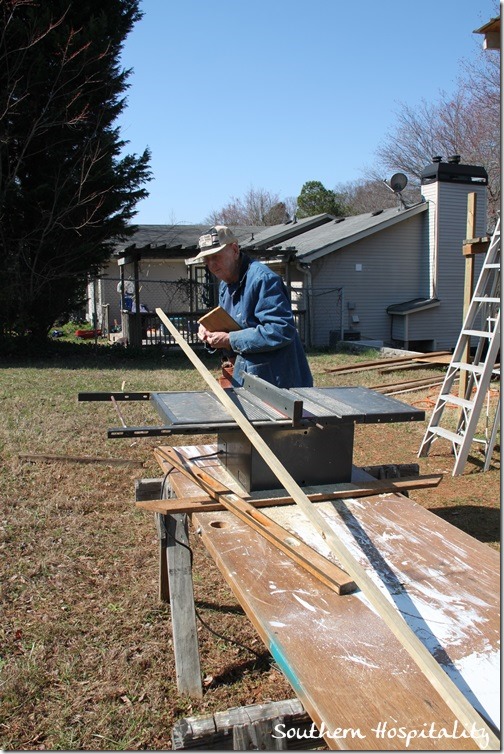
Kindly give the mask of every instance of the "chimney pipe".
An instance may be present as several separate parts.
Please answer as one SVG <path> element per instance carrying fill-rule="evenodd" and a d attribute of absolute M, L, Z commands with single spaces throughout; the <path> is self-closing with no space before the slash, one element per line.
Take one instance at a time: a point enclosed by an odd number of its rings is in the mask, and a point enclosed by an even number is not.
<path fill-rule="evenodd" d="M 453 155 L 448 158 L 448 162 L 452 164 L 459 164 L 461 159 L 460 155 Z"/>
<path fill-rule="evenodd" d="M 432 157 L 432 162 L 435 163 L 441 163 L 442 161 L 442 157 L 440 156 L 436 156 Z"/>

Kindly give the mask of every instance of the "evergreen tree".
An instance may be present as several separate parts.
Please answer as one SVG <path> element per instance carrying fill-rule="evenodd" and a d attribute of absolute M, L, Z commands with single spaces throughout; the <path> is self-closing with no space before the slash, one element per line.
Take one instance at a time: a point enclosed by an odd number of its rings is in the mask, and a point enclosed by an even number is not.
<path fill-rule="evenodd" d="M 141 16 L 137 0 L 53 0 L 35 3 L 24 0 L 1 0 L 0 13 L 0 334 L 45 337 L 56 319 L 72 312 L 83 300 L 87 281 L 110 256 L 115 240 L 129 237 L 135 228 L 129 224 L 137 202 L 148 194 L 143 186 L 150 178 L 148 149 L 140 156 L 123 154 L 125 145 L 114 122 L 125 106 L 124 96 L 130 71 L 120 70 L 119 57 L 124 39 Z"/>
<path fill-rule="evenodd" d="M 302 218 L 324 213 L 332 214 L 337 217 L 342 216 L 346 213 L 346 209 L 343 204 L 340 197 L 333 191 L 326 189 L 320 181 L 308 181 L 303 186 L 297 201 L 297 217 Z"/>

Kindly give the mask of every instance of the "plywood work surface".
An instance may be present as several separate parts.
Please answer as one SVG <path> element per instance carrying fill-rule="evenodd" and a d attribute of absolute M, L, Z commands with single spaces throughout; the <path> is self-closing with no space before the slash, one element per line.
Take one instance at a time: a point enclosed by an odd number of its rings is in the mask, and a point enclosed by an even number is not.
<path fill-rule="evenodd" d="M 459 750 L 476 748 L 447 706 L 360 592 L 338 597 L 229 512 L 197 513 L 192 516 L 205 544 L 243 608 L 314 721 L 325 729 L 329 747 L 368 750 Z M 365 498 L 340 500 L 317 504 L 327 521 L 364 566 L 480 714 L 498 726 L 499 716 L 499 554 L 402 496 L 387 494 Z M 281 525 L 330 558 L 324 544 L 296 505 L 263 509 Z M 197 494 L 199 489 L 175 473 L 172 482 L 177 495 Z"/>

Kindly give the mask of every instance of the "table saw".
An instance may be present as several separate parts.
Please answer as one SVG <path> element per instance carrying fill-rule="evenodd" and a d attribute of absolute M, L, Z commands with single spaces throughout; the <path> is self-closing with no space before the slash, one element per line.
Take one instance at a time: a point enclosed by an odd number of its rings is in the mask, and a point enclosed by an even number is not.
<path fill-rule="evenodd" d="M 425 413 L 393 398 L 362 387 L 343 387 L 279 389 L 252 375 L 246 375 L 243 387 L 227 389 L 227 394 L 255 428 L 298 484 L 307 485 L 349 481 L 351 477 L 355 424 L 412 421 L 423 421 Z M 159 436 L 215 433 L 221 460 L 228 470 L 247 491 L 275 488 L 281 486 L 276 477 L 235 422 L 211 391 L 188 392 L 114 393 L 80 394 L 80 400 L 107 400 L 122 401 L 149 400 L 164 423 L 159 426 L 110 428 L 108 438 Z"/>

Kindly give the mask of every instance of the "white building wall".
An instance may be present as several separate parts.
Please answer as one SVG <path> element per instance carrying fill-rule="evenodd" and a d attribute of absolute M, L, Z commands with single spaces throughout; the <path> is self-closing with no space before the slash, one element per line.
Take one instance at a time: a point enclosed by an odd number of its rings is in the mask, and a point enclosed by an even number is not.
<path fill-rule="evenodd" d="M 425 332 L 430 326 L 435 334 L 436 343 L 435 348 L 440 350 L 451 349 L 455 345 L 462 326 L 465 271 L 465 259 L 462 253 L 462 247 L 467 233 L 467 205 L 469 193 L 475 192 L 477 197 L 476 216 L 476 237 L 486 236 L 486 208 L 487 187 L 482 185 L 440 181 L 422 186 L 422 194 L 429 203 L 429 228 L 431 265 L 433 269 L 433 295 L 440 300 L 440 307 L 423 313 L 418 323 Z M 484 255 L 477 255 L 475 267 L 475 281 L 480 271 Z M 415 326 L 415 316 L 410 318 L 410 329 Z"/>

